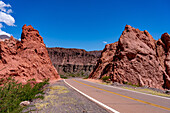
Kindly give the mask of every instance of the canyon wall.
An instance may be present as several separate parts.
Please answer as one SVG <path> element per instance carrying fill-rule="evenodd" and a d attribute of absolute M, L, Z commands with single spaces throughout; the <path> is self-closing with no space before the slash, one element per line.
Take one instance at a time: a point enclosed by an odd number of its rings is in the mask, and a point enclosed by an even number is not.
<path fill-rule="evenodd" d="M 29 79 L 33 79 L 33 78 L 38 82 L 44 80 L 42 79 L 46 79 L 50 78 L 50 80 L 56 80 L 60 78 L 59 74 L 58 73 L 52 64 L 48 54 L 48 52 L 42 38 L 37 30 L 35 30 L 32 26 L 28 26 L 24 25 L 22 29 L 21 41 L 19 41 L 15 39 L 11 36 L 10 39 L 5 39 L 3 42 L 1 39 L 0 44 L 0 78 L 1 80 L 5 80 L 9 77 L 11 77 L 23 83 L 27 82 Z"/>
<path fill-rule="evenodd" d="M 101 54 L 101 51 L 89 51 L 89 52 L 82 49 L 71 49 L 61 48 L 55 47 L 57 48 L 47 48 L 49 55 L 54 66 L 57 70 L 60 75 L 69 74 L 69 73 L 74 74 L 78 74 L 76 73 L 87 75 L 89 75 L 91 71 L 92 71 L 96 64 Z"/>
<path fill-rule="evenodd" d="M 166 33 L 162 35 L 161 39 L 157 40 L 159 41 L 154 40 L 152 36 L 145 30 L 146 31 L 141 31 L 132 27 L 126 24 L 125 29 L 120 37 L 119 41 L 111 44 L 107 44 L 102 52 L 101 56 L 96 65 L 93 71 L 89 76 L 89 78 L 96 78 L 100 79 L 105 76 L 109 76 L 112 81 L 114 82 L 118 82 L 122 84 L 125 83 L 130 83 L 135 85 L 152 87 L 153 88 L 166 89 L 170 89 L 170 54 L 169 56 L 170 51 L 169 46 L 170 48 L 170 35 Z"/>

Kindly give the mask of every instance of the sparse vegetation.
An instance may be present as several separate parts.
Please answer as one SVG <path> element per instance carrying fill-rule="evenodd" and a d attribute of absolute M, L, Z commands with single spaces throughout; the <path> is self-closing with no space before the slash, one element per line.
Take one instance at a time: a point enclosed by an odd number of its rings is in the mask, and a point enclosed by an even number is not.
<path fill-rule="evenodd" d="M 39 98 L 43 98 L 43 96 L 37 96 L 35 97 L 36 94 L 43 94 L 43 90 L 42 89 L 44 85 L 48 84 L 48 80 L 45 80 L 42 82 L 34 84 L 35 85 L 30 84 L 30 81 L 34 81 L 34 79 L 30 80 L 29 80 L 27 84 L 23 85 L 21 83 L 17 83 L 14 79 L 8 78 L 8 80 L 2 84 L 4 85 L 0 87 L 0 113 L 18 113 L 22 111 L 24 107 L 19 106 L 20 102 L 25 101 L 31 101 L 33 99 Z"/>
<path fill-rule="evenodd" d="M 53 93 L 54 93 L 54 90 L 56 90 L 58 94 L 67 93 L 70 91 L 65 87 L 63 86 L 52 86 L 54 87 L 49 87 L 49 89 L 51 89 L 49 93 L 54 94 Z M 51 92 L 52 92 L 52 93 L 51 93 Z"/>
<path fill-rule="evenodd" d="M 67 97 L 63 97 L 62 99 L 63 101 L 59 103 L 58 101 L 59 99 L 59 95 L 66 94 L 64 93 L 69 93 L 69 89 L 68 91 L 67 87 L 58 85 L 54 86 L 51 86 L 46 88 L 51 90 L 47 93 L 49 94 L 45 96 L 42 103 L 42 101 L 37 102 L 35 105 L 35 106 L 38 110 L 49 109 L 49 107 L 55 107 L 61 104 L 64 104 L 71 103 L 71 99 L 73 98 Z"/>
<path fill-rule="evenodd" d="M 102 81 L 108 83 L 110 82 L 110 76 L 104 76 L 103 78 L 102 76 Z"/>
<path fill-rule="evenodd" d="M 64 75 L 60 75 L 61 78 L 65 79 L 69 78 L 68 77 Z"/>
<path fill-rule="evenodd" d="M 82 79 L 88 79 L 89 77 L 90 76 L 86 76 Z"/>
<path fill-rule="evenodd" d="M 67 73 L 66 72 L 65 77 L 83 77 L 87 75 L 84 75 L 84 72 L 79 72 L 81 73 L 74 73 L 76 74 L 71 73 Z"/>
<path fill-rule="evenodd" d="M 140 87 L 139 83 L 138 85 L 133 84 L 129 82 L 124 82 L 123 80 L 123 84 L 125 84 L 135 87 Z"/>

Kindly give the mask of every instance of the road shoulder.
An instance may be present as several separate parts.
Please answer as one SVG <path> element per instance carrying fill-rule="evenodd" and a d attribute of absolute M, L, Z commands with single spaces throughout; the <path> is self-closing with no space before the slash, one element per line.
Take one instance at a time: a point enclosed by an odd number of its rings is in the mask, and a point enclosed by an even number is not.
<path fill-rule="evenodd" d="M 42 100 L 38 99 L 31 102 L 31 106 L 24 111 L 25 112 L 30 110 L 34 110 L 29 112 L 31 113 L 42 113 L 46 112 L 51 113 L 49 112 L 56 113 L 109 113 L 109 112 L 97 104 L 91 101 L 85 97 L 80 94 L 76 91 L 67 85 L 61 80 L 53 84 L 51 84 L 47 87 L 45 92 L 44 99 Z"/>

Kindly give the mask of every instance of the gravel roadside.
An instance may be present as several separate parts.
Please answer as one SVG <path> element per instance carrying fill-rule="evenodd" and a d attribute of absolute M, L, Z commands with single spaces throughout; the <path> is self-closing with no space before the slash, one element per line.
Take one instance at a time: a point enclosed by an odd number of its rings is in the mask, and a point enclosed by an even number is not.
<path fill-rule="evenodd" d="M 55 83 L 51 84 L 45 88 L 44 100 L 38 99 L 37 99 L 32 102 L 31 103 L 30 107 L 26 108 L 28 109 L 23 110 L 23 112 L 36 113 L 109 113 L 109 112 L 97 104 L 91 101 L 77 92 L 73 89 L 65 84 L 62 80 L 60 80 Z M 30 111 L 31 110 L 33 111 Z"/>

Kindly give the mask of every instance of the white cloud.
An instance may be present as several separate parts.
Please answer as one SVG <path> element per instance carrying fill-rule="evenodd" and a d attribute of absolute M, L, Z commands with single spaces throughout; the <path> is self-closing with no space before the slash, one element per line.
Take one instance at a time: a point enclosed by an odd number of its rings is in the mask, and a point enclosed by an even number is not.
<path fill-rule="evenodd" d="M 107 42 L 105 41 L 102 42 L 105 44 L 107 44 Z"/>
<path fill-rule="evenodd" d="M 9 26 L 15 26 L 14 23 L 15 23 L 15 19 L 9 14 L 3 13 L 5 12 L 0 12 L 0 22 L 3 22 Z"/>
<path fill-rule="evenodd" d="M 13 13 L 12 9 L 10 9 L 6 12 L 9 14 L 9 13 Z"/>
<path fill-rule="evenodd" d="M 5 32 L 6 31 L 2 31 L 1 29 L 3 26 L 1 22 L 0 25 L 0 35 L 6 35 L 10 37 L 10 34 Z"/>
<path fill-rule="evenodd" d="M 3 27 L 2 23 L 0 23 L 0 29 Z"/>
<path fill-rule="evenodd" d="M 6 35 L 10 36 L 10 34 L 5 32 L 6 31 L 2 31 L 3 26 L 2 22 L 3 23 L 9 26 L 15 26 L 15 19 L 9 14 L 13 12 L 11 8 L 10 10 L 11 6 L 10 4 L 6 4 L 2 1 L 0 1 L 0 35 Z"/>
<path fill-rule="evenodd" d="M 10 4 L 6 4 L 2 1 L 0 1 L 0 9 L 1 11 L 6 12 L 6 8 L 8 7 L 12 7 L 11 6 Z"/>
<path fill-rule="evenodd" d="M 6 33 L 4 30 L 3 32 L 0 28 L 0 35 L 6 35 L 10 37 L 11 35 L 12 34 Z"/>

